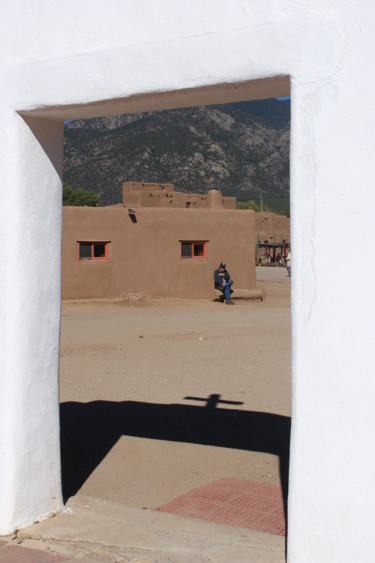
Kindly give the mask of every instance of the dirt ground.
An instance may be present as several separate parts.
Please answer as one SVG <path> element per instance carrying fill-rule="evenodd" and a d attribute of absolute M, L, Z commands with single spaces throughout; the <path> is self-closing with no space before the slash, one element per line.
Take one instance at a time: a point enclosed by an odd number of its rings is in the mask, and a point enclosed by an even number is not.
<path fill-rule="evenodd" d="M 62 318 L 60 387 L 63 488 L 65 497 L 80 493 L 112 500 L 137 507 L 155 508 L 188 491 L 225 477 L 241 478 L 285 485 L 287 476 L 290 417 L 290 281 L 284 268 L 257 268 L 257 285 L 265 290 L 265 302 L 237 302 L 234 307 L 207 301 L 164 300 L 145 305 L 126 305 L 119 303 L 64 303 Z"/>

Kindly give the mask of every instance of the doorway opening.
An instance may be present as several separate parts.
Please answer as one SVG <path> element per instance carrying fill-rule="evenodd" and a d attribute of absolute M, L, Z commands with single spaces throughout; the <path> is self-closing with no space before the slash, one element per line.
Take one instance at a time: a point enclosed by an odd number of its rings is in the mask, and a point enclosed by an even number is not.
<path fill-rule="evenodd" d="M 126 344 L 113 338 L 113 329 L 108 314 L 100 304 L 93 314 L 86 303 L 80 320 L 75 315 L 74 304 L 68 304 L 67 316 L 72 322 L 66 332 L 83 336 L 82 326 L 90 327 L 90 343 L 81 341 L 79 345 L 89 352 L 81 355 L 73 371 L 80 374 L 87 367 L 88 355 L 95 361 L 89 380 L 89 395 L 78 401 L 82 387 L 79 381 L 71 396 L 62 394 L 62 412 L 63 474 L 66 497 L 91 484 L 100 497 L 97 477 L 106 482 L 109 470 L 105 460 L 116 459 L 114 466 L 126 471 L 128 460 L 137 459 L 141 462 L 134 474 L 115 473 L 114 496 L 120 501 L 120 481 L 130 483 L 130 489 L 141 494 L 148 479 L 142 469 L 157 476 L 156 459 L 169 466 L 169 474 L 160 475 L 160 482 L 153 485 L 153 490 L 164 491 L 179 471 L 181 485 L 185 487 L 188 473 L 196 477 L 192 487 L 229 476 L 242 479 L 259 477 L 253 467 L 259 466 L 265 480 L 274 478 L 277 472 L 286 489 L 285 469 L 289 442 L 289 414 L 274 412 L 273 401 L 263 404 L 256 389 L 252 388 L 245 399 L 245 389 L 233 389 L 233 371 L 244 376 L 240 383 L 247 384 L 250 373 L 264 383 L 267 390 L 274 389 L 281 381 L 268 379 L 264 374 L 280 367 L 281 359 L 287 357 L 290 344 L 270 345 L 270 327 L 260 329 L 258 313 L 265 304 L 246 304 L 239 306 L 245 326 L 234 319 L 227 333 L 228 318 L 222 318 L 222 308 L 212 311 L 213 304 L 203 313 L 188 304 L 177 313 L 173 307 L 167 312 L 158 306 L 127 310 L 127 321 L 131 315 L 130 326 L 122 325 L 120 308 L 113 312 L 118 337 L 127 338 Z M 199 103 L 248 99 L 248 85 L 239 93 L 240 88 L 217 87 L 212 98 L 196 91 L 190 93 L 191 101 L 196 96 Z M 118 399 L 121 391 L 118 385 L 124 374 L 117 372 L 118 380 L 112 381 L 108 368 L 115 343 L 119 358 L 113 364 L 115 372 L 121 364 L 133 376 L 123 401 Z M 150 109 L 191 105 L 181 101 L 187 92 L 149 97 Z M 78 341 L 76 337 L 62 344 L 62 358 L 68 369 L 72 367 Z M 102 115 L 105 103 L 95 108 L 78 108 L 64 112 L 64 119 L 92 114 Z M 140 505 L 155 509 L 174 497 L 168 496 L 148 503 L 143 496 Z M 251 471 L 236 473 L 233 462 L 226 454 L 229 449 L 237 455 L 239 468 L 251 467 Z M 125 110 L 132 108 L 147 109 L 146 96 L 136 103 L 132 100 L 123 104 Z M 199 454 L 205 460 L 200 468 L 196 465 L 187 470 L 183 460 L 194 460 Z M 169 366 L 175 366 L 169 374 L 157 358 L 158 350 Z M 210 372 L 220 372 L 224 375 L 220 383 L 210 380 Z M 181 380 L 177 396 L 170 382 L 177 376 Z M 257 368 L 253 358 L 260 359 L 265 372 Z M 248 463 L 250 451 L 260 463 Z M 192 382 L 188 384 L 184 369 L 192 373 Z M 279 334 L 287 335 L 281 323 L 276 327 Z M 59 110 L 50 110 L 50 118 L 55 119 Z M 178 323 L 190 322 L 187 332 Z M 277 349 L 275 358 L 270 356 L 269 348 Z M 147 378 L 142 371 L 147 363 L 149 372 Z M 75 476 L 75 483 L 69 482 L 68 473 Z M 275 89 L 286 82 L 275 80 Z M 253 348 L 248 346 L 249 335 L 251 331 Z M 215 342 L 216 347 L 208 353 L 207 347 Z M 105 393 L 100 387 L 100 382 L 106 381 Z M 175 352 L 171 352 L 171 342 L 175 340 Z M 213 371 L 212 358 L 219 362 Z M 173 495 L 178 496 L 183 491 L 175 489 Z M 151 385 L 163 393 L 159 397 Z M 147 318 L 146 310 L 156 313 Z M 94 322 L 102 316 L 100 327 Z M 164 327 L 159 322 L 166 314 Z M 222 321 L 224 329 L 216 331 Z M 268 459 L 264 462 L 259 460 L 259 455 Z M 90 238 L 90 245 L 99 242 Z M 70 348 L 73 354 L 65 353 Z M 224 357 L 227 350 L 232 353 Z"/>

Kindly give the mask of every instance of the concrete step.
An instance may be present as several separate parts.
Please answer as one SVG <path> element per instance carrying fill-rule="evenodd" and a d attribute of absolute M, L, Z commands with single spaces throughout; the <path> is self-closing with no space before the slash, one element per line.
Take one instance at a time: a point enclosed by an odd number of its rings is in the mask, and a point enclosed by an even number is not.
<path fill-rule="evenodd" d="M 248 300 L 263 301 L 265 297 L 264 290 L 259 288 L 251 289 L 238 289 L 236 288 L 232 290 L 231 297 L 234 300 Z M 211 293 L 211 301 L 220 301 L 223 297 L 223 293 L 217 289 L 213 289 Z"/>
<path fill-rule="evenodd" d="M 130 507 L 102 499 L 79 495 L 69 500 L 64 510 L 55 516 L 18 532 L 18 539 L 22 541 L 22 549 L 44 549 L 60 558 L 62 556 L 75 560 L 98 561 L 171 562 L 226 562 L 285 563 L 285 538 L 282 537 L 175 515 Z"/>

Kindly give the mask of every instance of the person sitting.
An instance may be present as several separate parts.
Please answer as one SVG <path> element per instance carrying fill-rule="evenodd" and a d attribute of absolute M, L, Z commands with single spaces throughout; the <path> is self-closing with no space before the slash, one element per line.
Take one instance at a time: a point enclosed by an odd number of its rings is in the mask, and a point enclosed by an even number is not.
<path fill-rule="evenodd" d="M 230 275 L 226 268 L 226 264 L 223 262 L 221 262 L 218 268 L 214 273 L 214 278 L 215 288 L 220 290 L 223 294 L 225 299 L 225 303 L 232 305 L 234 304 L 231 298 L 231 287 L 233 283 L 233 280 L 231 280 Z"/>

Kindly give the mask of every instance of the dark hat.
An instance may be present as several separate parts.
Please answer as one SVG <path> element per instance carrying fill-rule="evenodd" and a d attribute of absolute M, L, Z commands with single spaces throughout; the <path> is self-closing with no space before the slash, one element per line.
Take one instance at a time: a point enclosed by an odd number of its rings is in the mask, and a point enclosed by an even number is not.
<path fill-rule="evenodd" d="M 221 262 L 219 266 L 219 268 L 226 268 L 226 263 L 225 262 Z"/>

